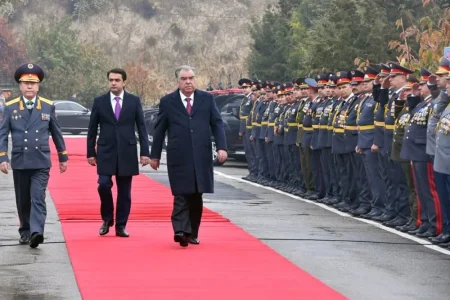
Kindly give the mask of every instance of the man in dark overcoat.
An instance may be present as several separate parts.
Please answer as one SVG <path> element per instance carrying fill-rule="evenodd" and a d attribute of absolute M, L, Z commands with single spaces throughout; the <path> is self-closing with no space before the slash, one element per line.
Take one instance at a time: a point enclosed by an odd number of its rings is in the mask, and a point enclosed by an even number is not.
<path fill-rule="evenodd" d="M 167 152 L 167 163 L 169 179 L 172 193 L 174 197 L 174 205 L 171 219 L 175 235 L 173 240 L 185 248 L 190 243 L 199 245 L 198 234 L 201 219 L 203 206 L 202 193 L 214 193 L 214 186 L 212 152 L 212 137 L 216 143 L 219 161 L 224 162 L 227 158 L 227 148 L 223 122 L 219 111 L 211 94 L 195 88 L 195 69 L 186 65 L 176 68 L 175 74 L 179 85 L 177 90 L 165 96 L 161 99 L 150 158 L 150 163 L 153 169 L 157 170 L 159 166 L 162 148 L 166 132 L 168 137 Z"/>

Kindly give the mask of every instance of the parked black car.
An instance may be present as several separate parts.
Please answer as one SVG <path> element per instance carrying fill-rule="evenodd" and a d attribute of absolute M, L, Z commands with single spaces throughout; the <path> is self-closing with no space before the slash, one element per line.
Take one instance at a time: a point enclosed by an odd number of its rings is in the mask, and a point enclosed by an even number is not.
<path fill-rule="evenodd" d="M 62 100 L 55 100 L 53 102 L 55 106 L 55 110 L 58 120 L 58 122 L 63 132 L 69 132 L 72 134 L 79 134 L 82 132 L 87 132 L 91 113 L 89 109 L 77 103 L 72 101 Z"/>
<path fill-rule="evenodd" d="M 221 113 L 224 122 L 224 126 L 226 137 L 229 157 L 234 158 L 238 160 L 245 161 L 245 155 L 242 137 L 239 136 L 239 127 L 240 123 L 239 112 L 239 108 L 243 98 L 245 97 L 240 90 L 235 89 L 231 90 L 210 91 L 214 96 L 215 101 L 218 108 Z M 145 118 L 146 125 L 149 136 L 149 141 L 151 145 L 153 141 L 154 128 L 156 121 L 158 109 L 152 109 L 143 112 L 146 113 Z M 217 147 L 212 136 L 212 158 L 215 165 L 222 165 L 218 162 Z M 167 147 L 167 136 L 163 147 Z"/>

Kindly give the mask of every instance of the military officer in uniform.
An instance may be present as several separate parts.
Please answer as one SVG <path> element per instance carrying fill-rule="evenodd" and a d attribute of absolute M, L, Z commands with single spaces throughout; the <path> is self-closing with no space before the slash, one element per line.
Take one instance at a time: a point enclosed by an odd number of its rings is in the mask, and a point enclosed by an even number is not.
<path fill-rule="evenodd" d="M 418 214 L 418 202 L 410 203 L 411 217 L 407 225 L 397 228 L 403 232 L 415 231 L 419 224 L 424 227 L 428 228 L 427 232 L 423 229 L 421 235 L 431 237 L 435 234 L 437 229 L 436 216 L 436 211 L 433 203 L 439 201 L 435 187 L 432 169 L 432 162 L 430 158 L 426 153 L 426 138 L 427 124 L 431 109 L 431 102 L 432 98 L 431 93 L 426 84 L 431 74 L 429 71 L 422 67 L 420 85 L 417 84 L 412 86 L 412 93 L 407 96 L 406 104 L 410 113 L 410 115 L 403 140 L 403 143 L 400 155 L 401 159 L 411 160 L 415 183 L 415 187 L 420 205 L 420 217 Z M 436 240 L 436 243 L 441 243 L 450 242 L 450 235 L 447 240 Z M 427 233 L 428 229 L 431 232 Z"/>
<path fill-rule="evenodd" d="M 399 215 L 404 216 L 408 215 L 408 192 L 406 179 L 401 165 L 398 161 L 394 161 L 391 156 L 394 131 L 396 117 L 395 113 L 396 105 L 396 101 L 399 95 L 406 83 L 406 76 L 414 72 L 396 63 L 389 63 L 390 75 L 384 79 L 378 99 L 380 103 L 380 107 L 384 107 L 384 136 L 382 156 L 386 163 L 387 176 L 389 177 L 389 185 L 387 186 L 388 194 L 387 201 L 384 214 L 380 216 L 372 218 L 374 220 L 384 222 L 390 221 L 394 219 Z M 391 96 L 389 94 L 389 87 L 392 87 L 394 91 Z"/>
<path fill-rule="evenodd" d="M 437 125 L 436 140 L 436 146 L 434 166 L 434 170 L 442 176 L 444 180 L 446 189 L 442 191 L 442 206 L 443 224 L 444 226 L 443 231 L 443 235 L 440 236 L 442 240 L 446 240 L 448 235 L 450 234 L 450 165 L 450 134 L 450 100 L 448 96 L 450 91 L 450 74 L 447 77 L 447 87 L 446 85 L 447 96 L 441 99 L 442 103 L 441 107 L 446 107 L 442 113 L 438 112 L 441 116 Z M 446 247 L 450 247 L 450 243 L 441 243 L 440 246 Z"/>
<path fill-rule="evenodd" d="M 243 137 L 244 149 L 248 165 L 249 175 L 243 178 L 245 179 L 249 179 L 249 177 L 254 177 L 255 159 L 254 154 L 250 145 L 250 138 L 251 132 L 247 130 L 247 122 L 250 117 L 252 108 L 252 92 L 251 88 L 252 82 L 251 80 L 246 78 L 241 78 L 238 83 L 243 92 L 245 96 L 241 103 L 240 110 L 240 121 L 239 136 Z"/>
<path fill-rule="evenodd" d="M 68 158 L 63 137 L 55 115 L 55 107 L 51 101 L 42 97 L 38 96 L 39 84 L 44 78 L 44 72 L 39 66 L 30 63 L 20 66 L 16 71 L 14 77 L 19 86 L 22 96 L 6 103 L 5 117 L 0 126 L 0 171 L 7 174 L 9 165 L 8 148 L 8 134 L 12 133 L 11 167 L 13 171 L 14 185 L 16 196 L 16 201 L 20 224 L 19 231 L 21 244 L 29 244 L 31 248 L 35 248 L 44 241 L 44 229 L 46 217 L 46 206 L 45 202 L 46 190 L 49 178 L 49 173 L 51 166 L 49 139 L 50 133 L 58 152 L 60 173 L 66 172 Z"/>
<path fill-rule="evenodd" d="M 327 127 L 328 133 L 326 147 L 330 150 L 328 150 L 330 157 L 330 181 L 332 189 L 332 198 L 324 202 L 325 203 L 330 205 L 334 205 L 341 202 L 341 194 L 339 182 L 339 175 L 337 171 L 336 155 L 332 153 L 333 127 L 333 121 L 336 109 L 340 104 L 342 100 L 341 96 L 341 92 L 337 86 L 337 82 L 338 78 L 335 74 L 331 74 L 329 78 L 329 87 L 331 95 L 332 101 L 332 105 L 331 110 L 329 113 Z"/>
<path fill-rule="evenodd" d="M 410 114 L 409 107 L 406 103 L 406 95 L 411 92 L 413 84 L 418 83 L 418 81 L 414 75 L 409 74 L 405 77 L 407 82 L 401 93 L 399 98 L 395 102 L 395 111 L 394 109 L 395 119 L 394 132 L 391 157 L 393 161 L 399 163 L 403 171 L 407 185 L 408 206 L 402 211 L 392 220 L 384 222 L 383 225 L 390 227 L 396 227 L 403 226 L 408 223 L 409 219 L 411 216 L 411 208 L 416 200 L 417 199 L 417 195 L 412 176 L 410 160 L 401 159 L 400 155 L 403 143 L 405 132 L 405 128 L 410 119 Z"/>
<path fill-rule="evenodd" d="M 346 111 L 349 105 L 350 99 L 354 96 L 352 92 L 351 81 L 351 76 L 350 72 L 342 71 L 336 73 L 337 78 L 337 85 L 340 90 L 343 99 L 336 108 L 333 114 L 333 128 L 332 153 L 335 155 L 336 161 L 337 174 L 339 174 L 339 184 L 341 192 L 340 196 L 341 196 L 340 202 L 335 204 L 334 207 L 342 211 L 347 212 L 351 209 L 351 201 L 350 194 L 351 182 L 350 171 L 347 166 L 350 162 L 350 154 L 346 151 L 344 130 L 346 117 Z"/>
<path fill-rule="evenodd" d="M 299 148 L 300 166 L 306 190 L 306 193 L 302 196 L 308 199 L 315 193 L 315 190 L 313 182 L 309 153 L 310 153 L 309 148 L 307 149 L 302 147 L 303 138 L 304 134 L 303 121 L 305 116 L 308 112 L 311 102 L 308 96 L 309 92 L 309 85 L 305 83 L 305 78 L 301 77 L 303 78 L 298 78 L 296 82 L 300 89 L 301 99 L 299 100 L 300 104 L 298 110 L 296 120 L 298 129 L 297 134 L 297 138 L 296 143 Z"/>
<path fill-rule="evenodd" d="M 275 164 L 273 148 L 275 117 L 275 111 L 277 104 L 275 97 L 276 93 L 276 82 L 272 82 L 266 86 L 266 94 L 270 101 L 268 106 L 264 114 L 263 123 L 267 121 L 265 132 L 260 133 L 264 135 L 266 151 L 267 160 L 269 168 L 269 172 L 268 185 L 272 187 L 276 187 L 276 168 Z"/>
<path fill-rule="evenodd" d="M 362 82 L 364 97 L 358 107 L 357 117 L 358 133 L 357 153 L 362 155 L 363 161 L 368 183 L 372 194 L 370 205 L 370 211 L 362 215 L 364 218 L 368 218 L 382 215 L 384 211 L 385 195 L 386 188 L 380 170 L 378 166 L 379 162 L 379 158 L 378 153 L 372 151 L 371 148 L 373 144 L 375 131 L 375 110 L 377 106 L 372 93 L 373 87 L 372 83 L 379 73 L 376 69 L 371 66 L 364 67 L 364 84 Z"/>

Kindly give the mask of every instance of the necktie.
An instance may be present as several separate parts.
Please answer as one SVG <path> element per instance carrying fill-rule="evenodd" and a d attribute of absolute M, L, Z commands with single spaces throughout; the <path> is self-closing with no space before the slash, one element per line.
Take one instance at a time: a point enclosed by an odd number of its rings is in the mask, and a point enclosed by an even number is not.
<path fill-rule="evenodd" d="M 192 108 L 191 103 L 191 98 L 187 98 L 185 99 L 187 103 L 186 110 L 187 108 L 187 112 L 190 116 Z"/>
<path fill-rule="evenodd" d="M 120 101 L 120 97 L 115 97 L 114 100 L 116 100 L 115 111 L 115 116 L 118 121 L 120 114 L 121 110 Z"/>

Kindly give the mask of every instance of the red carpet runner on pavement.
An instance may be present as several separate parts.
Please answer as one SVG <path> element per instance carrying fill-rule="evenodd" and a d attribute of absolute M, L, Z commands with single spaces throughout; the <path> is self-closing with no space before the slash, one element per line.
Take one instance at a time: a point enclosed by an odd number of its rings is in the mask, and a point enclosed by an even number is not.
<path fill-rule="evenodd" d="M 134 178 L 132 192 L 132 211 L 127 228 L 130 233 L 130 239 L 115 237 L 113 229 L 107 236 L 101 237 L 97 233 L 101 224 L 96 179 L 96 169 L 88 165 L 85 155 L 86 138 L 67 138 L 66 143 L 70 161 L 66 174 L 59 174 L 57 160 L 54 147 L 52 154 L 54 164 L 50 176 L 49 190 L 59 214 L 69 254 L 81 294 L 84 300 L 123 299 L 153 299 L 157 300 L 180 299 L 187 300 L 274 299 L 344 299 L 346 298 L 299 268 L 256 239 L 215 212 L 205 209 L 200 234 L 201 244 L 182 248 L 174 242 L 170 216 L 173 199 L 169 188 L 143 175 Z"/>

